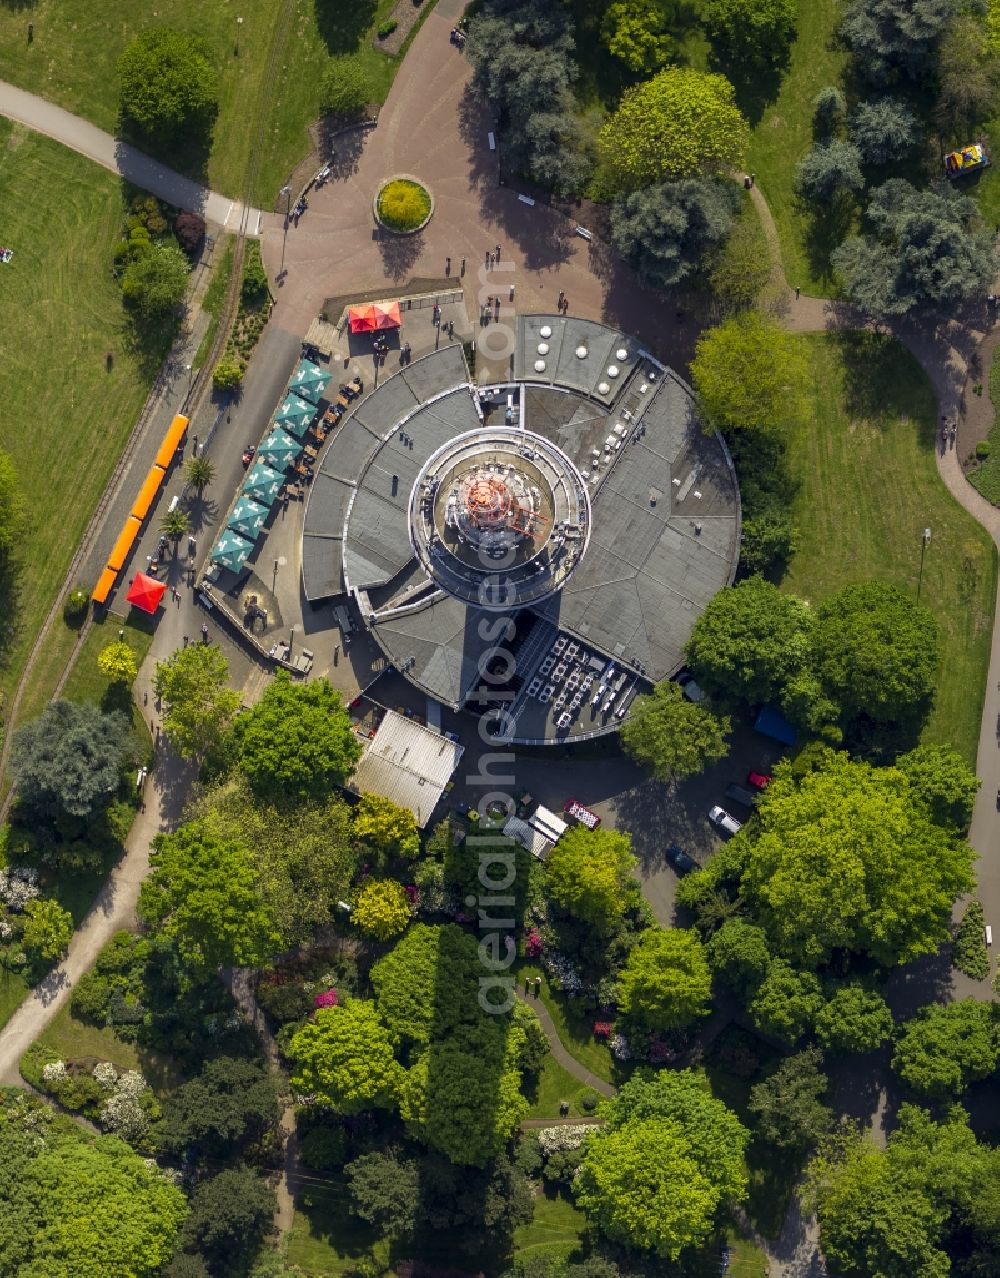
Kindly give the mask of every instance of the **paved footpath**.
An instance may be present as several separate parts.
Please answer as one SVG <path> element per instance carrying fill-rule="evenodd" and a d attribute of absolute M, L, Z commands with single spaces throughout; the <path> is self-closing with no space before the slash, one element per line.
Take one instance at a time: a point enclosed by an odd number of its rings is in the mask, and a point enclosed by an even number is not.
<path fill-rule="evenodd" d="M 239 230 L 244 207 L 241 202 L 211 191 L 162 164 L 125 142 L 36 95 L 30 93 L 0 80 L 0 114 L 47 136 L 88 158 L 144 190 L 179 208 L 200 213 L 206 220 L 234 233 Z M 262 210 L 249 208 L 246 231 L 253 236 L 259 234 L 263 219 Z"/>

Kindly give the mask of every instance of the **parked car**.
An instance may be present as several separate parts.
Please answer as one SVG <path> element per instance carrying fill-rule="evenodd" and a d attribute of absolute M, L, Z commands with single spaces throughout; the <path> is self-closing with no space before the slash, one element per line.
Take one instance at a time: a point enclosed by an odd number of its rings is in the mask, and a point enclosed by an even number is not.
<path fill-rule="evenodd" d="M 742 827 L 742 823 L 734 818 L 730 813 L 720 806 L 716 805 L 710 808 L 708 815 L 710 821 L 727 834 L 734 835 L 739 832 Z"/>
<path fill-rule="evenodd" d="M 761 790 L 765 789 L 771 780 L 771 775 L 752 770 L 747 773 L 747 782 L 757 790 Z"/>
<path fill-rule="evenodd" d="M 689 673 L 683 673 L 677 677 L 677 682 L 686 697 L 693 702 L 700 702 L 706 699 L 707 694 L 705 692 Z"/>
<path fill-rule="evenodd" d="M 671 843 L 667 848 L 665 855 L 667 862 L 680 874 L 685 874 L 699 868 L 695 860 L 676 844 Z"/>
<path fill-rule="evenodd" d="M 757 797 L 757 792 L 737 784 L 730 784 L 725 791 L 724 797 L 747 808 L 753 808 Z"/>

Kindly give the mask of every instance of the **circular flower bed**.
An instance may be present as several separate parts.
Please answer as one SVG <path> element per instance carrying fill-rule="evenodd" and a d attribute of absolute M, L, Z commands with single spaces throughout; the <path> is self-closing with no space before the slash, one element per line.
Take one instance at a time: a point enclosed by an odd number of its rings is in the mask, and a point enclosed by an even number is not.
<path fill-rule="evenodd" d="M 387 181 L 380 189 L 373 204 L 377 221 L 388 230 L 404 234 L 416 232 L 425 226 L 433 214 L 433 199 L 429 191 L 420 183 L 414 179 L 406 177 L 397 177 Z"/>

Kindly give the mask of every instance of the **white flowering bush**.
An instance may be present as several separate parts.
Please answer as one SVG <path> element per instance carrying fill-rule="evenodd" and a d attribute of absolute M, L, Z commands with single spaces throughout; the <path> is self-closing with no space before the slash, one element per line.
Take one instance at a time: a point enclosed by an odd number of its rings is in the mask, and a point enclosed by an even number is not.
<path fill-rule="evenodd" d="M 610 1041 L 610 1050 L 617 1060 L 625 1062 L 630 1059 L 632 1054 L 630 1045 L 627 1038 L 623 1035 L 619 1033 L 614 1035 Z"/>
<path fill-rule="evenodd" d="M 148 1084 L 141 1072 L 134 1070 L 129 1070 L 122 1073 L 118 1078 L 115 1090 L 116 1095 L 133 1097 L 137 1099 L 143 1095 L 148 1088 Z"/>
<path fill-rule="evenodd" d="M 132 1144 L 143 1139 L 148 1132 L 150 1123 L 148 1115 L 140 1103 L 138 1097 L 129 1093 L 116 1090 L 105 1103 L 101 1111 L 101 1123 L 106 1129 Z"/>
<path fill-rule="evenodd" d="M 66 1063 L 61 1059 L 49 1062 L 43 1066 L 42 1073 L 42 1077 L 45 1083 L 52 1087 L 56 1087 L 61 1083 L 65 1081 L 67 1077 L 67 1070 Z"/>
<path fill-rule="evenodd" d="M 118 1072 L 114 1065 L 110 1062 L 104 1062 L 97 1063 L 92 1072 L 93 1076 L 98 1083 L 106 1090 L 112 1090 L 118 1080 Z"/>
<path fill-rule="evenodd" d="M 13 937 L 14 931 L 13 925 L 9 918 L 5 916 L 0 916 L 0 941 L 7 942 Z"/>
<path fill-rule="evenodd" d="M 543 1154 L 548 1157 L 556 1153 L 565 1152 L 579 1148 L 588 1134 L 588 1127 L 584 1125 L 565 1124 L 542 1129 L 537 1134 L 539 1146 Z"/>
<path fill-rule="evenodd" d="M 39 896 L 40 892 L 38 885 L 38 870 L 33 867 L 5 867 L 0 870 L 0 901 L 11 909 L 17 911 L 22 911 L 29 902 Z"/>

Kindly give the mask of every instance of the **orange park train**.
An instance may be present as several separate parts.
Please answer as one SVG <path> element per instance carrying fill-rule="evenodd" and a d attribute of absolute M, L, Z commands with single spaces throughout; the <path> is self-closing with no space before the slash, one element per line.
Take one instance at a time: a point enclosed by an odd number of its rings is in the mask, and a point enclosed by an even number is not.
<path fill-rule="evenodd" d="M 991 161 L 985 147 L 980 143 L 973 143 L 947 154 L 944 159 L 946 176 L 953 180 L 964 175 L 982 170 L 989 166 Z"/>
<path fill-rule="evenodd" d="M 105 604 L 132 549 L 144 522 L 165 478 L 189 423 L 189 418 L 178 413 L 174 418 L 164 437 L 159 450 L 138 494 L 130 514 L 125 522 L 92 594 L 92 602 L 98 605 Z"/>

